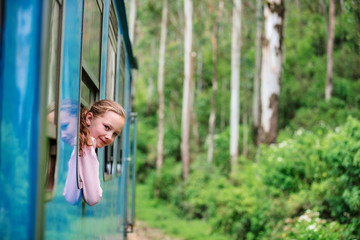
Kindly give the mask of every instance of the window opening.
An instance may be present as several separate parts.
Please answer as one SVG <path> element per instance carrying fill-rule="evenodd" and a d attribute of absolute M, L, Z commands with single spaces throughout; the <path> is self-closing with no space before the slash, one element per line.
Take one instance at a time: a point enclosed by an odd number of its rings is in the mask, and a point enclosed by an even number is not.
<path fill-rule="evenodd" d="M 62 6 L 60 2 L 54 0 L 52 3 L 52 8 L 50 32 L 49 43 L 49 52 L 48 75 L 47 79 L 49 80 L 48 84 L 47 113 L 47 127 L 48 149 L 46 166 L 45 185 L 45 200 L 48 201 L 54 197 L 57 177 L 57 168 L 58 163 L 57 159 L 58 135 L 57 131 L 59 107 L 59 81 L 60 73 L 61 39 Z"/>
<path fill-rule="evenodd" d="M 109 15 L 109 25 L 107 49 L 107 59 L 106 82 L 106 89 L 105 94 L 107 99 L 110 99 L 116 101 L 115 97 L 116 95 L 116 67 L 117 51 L 118 21 L 115 12 L 114 6 L 112 0 L 110 4 Z M 104 180 L 108 180 L 112 178 L 113 170 L 114 156 L 116 156 L 115 149 L 114 145 L 119 141 L 115 141 L 112 145 L 106 146 L 104 152 L 105 152 L 104 159 Z"/>
<path fill-rule="evenodd" d="M 119 76 L 118 93 L 118 97 L 117 101 L 123 106 L 124 106 L 124 94 L 125 88 L 124 90 L 125 78 L 125 46 L 122 38 L 120 38 L 120 55 Z M 121 133 L 118 137 L 117 144 L 117 148 L 116 169 L 116 175 L 119 176 L 121 175 L 122 161 L 122 150 L 123 152 L 122 145 L 122 135 Z"/>
<path fill-rule="evenodd" d="M 94 0 L 85 0 L 84 3 L 83 29 L 82 42 L 82 65 L 85 69 L 91 79 L 99 85 L 100 69 L 101 32 L 102 16 L 102 11 L 98 1 Z"/>

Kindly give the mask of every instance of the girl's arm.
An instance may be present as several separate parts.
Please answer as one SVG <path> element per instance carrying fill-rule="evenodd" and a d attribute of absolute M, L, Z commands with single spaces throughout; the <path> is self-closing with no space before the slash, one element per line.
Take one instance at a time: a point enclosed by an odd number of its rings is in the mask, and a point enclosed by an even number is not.
<path fill-rule="evenodd" d="M 97 203 L 101 200 L 102 194 L 102 189 L 100 185 L 99 172 L 99 164 L 97 156 L 95 152 L 95 146 L 96 142 L 91 146 L 85 146 L 83 156 L 79 158 L 79 169 L 80 181 L 82 182 L 83 192 L 83 198 L 86 203 L 91 206 L 95 205 Z"/>

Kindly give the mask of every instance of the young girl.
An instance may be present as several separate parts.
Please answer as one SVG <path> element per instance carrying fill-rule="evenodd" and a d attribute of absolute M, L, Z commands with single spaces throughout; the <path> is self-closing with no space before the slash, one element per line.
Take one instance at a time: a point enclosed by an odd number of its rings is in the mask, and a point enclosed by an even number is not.
<path fill-rule="evenodd" d="M 69 168 L 64 190 L 64 195 L 66 200 L 73 205 L 77 204 L 81 198 L 81 189 L 83 199 L 88 205 L 92 206 L 100 201 L 102 194 L 102 190 L 100 185 L 99 172 L 99 164 L 95 150 L 95 148 L 100 148 L 112 144 L 115 139 L 120 133 L 125 124 L 126 118 L 125 111 L 120 105 L 113 101 L 109 100 L 102 100 L 93 104 L 90 110 L 83 108 L 80 119 L 80 126 L 78 156 L 78 179 L 76 179 L 76 159 L 75 155 L 76 151 L 75 147 L 68 164 Z"/>

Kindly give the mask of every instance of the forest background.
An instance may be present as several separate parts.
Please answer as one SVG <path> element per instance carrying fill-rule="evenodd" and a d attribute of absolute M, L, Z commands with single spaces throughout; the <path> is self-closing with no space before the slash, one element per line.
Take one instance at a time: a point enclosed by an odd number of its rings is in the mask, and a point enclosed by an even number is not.
<path fill-rule="evenodd" d="M 205 240 L 219 233 L 224 237 L 218 239 L 360 239 L 360 54 L 360 0 L 328 0 L 242 1 L 220 0 L 172 1 L 142 0 L 136 2 L 136 11 L 131 7 L 129 20 L 134 52 L 139 64 L 135 79 L 134 111 L 138 112 L 137 147 L 137 183 L 146 185 L 147 195 L 159 204 L 172 204 L 177 215 L 186 219 L 199 219 L 210 224 L 211 230 Z M 275 140 L 261 143 L 254 113 L 254 97 L 257 87 L 256 78 L 262 81 L 256 53 L 264 47 L 264 9 L 269 2 L 283 2 L 282 55 Z M 233 163 L 230 151 L 233 115 L 230 109 L 232 90 L 232 34 L 234 2 L 241 2 L 241 29 L 239 45 L 239 117 L 235 118 L 239 137 L 236 148 L 239 153 Z M 187 125 L 189 150 L 189 171 L 184 176 L 183 128 L 184 102 L 189 102 L 190 121 Z M 332 52 L 332 92 L 330 98 L 325 99 L 329 53 L 328 40 L 332 19 L 335 25 Z M 192 44 L 189 61 L 185 60 L 186 44 L 188 4 L 192 5 Z M 167 5 L 163 70 L 159 69 L 161 50 L 163 10 Z M 189 75 L 184 71 L 186 64 L 190 64 L 190 95 L 184 95 L 184 83 Z M 262 31 L 261 45 L 256 46 L 257 27 L 260 22 Z M 159 151 L 159 137 L 163 134 L 162 150 Z M 211 131 L 211 115 L 214 110 L 214 127 Z M 159 120 L 163 122 L 163 133 L 159 132 Z M 212 157 L 209 161 L 209 149 L 213 143 Z M 335 10 L 335 14 L 331 20 L 331 3 Z M 162 101 L 164 115 L 158 112 Z M 261 15 L 257 15 L 259 3 Z"/>

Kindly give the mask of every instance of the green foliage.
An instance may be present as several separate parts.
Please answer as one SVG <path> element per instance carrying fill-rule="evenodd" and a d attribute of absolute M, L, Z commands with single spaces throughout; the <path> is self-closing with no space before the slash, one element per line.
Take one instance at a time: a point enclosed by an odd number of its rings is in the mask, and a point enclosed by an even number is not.
<path fill-rule="evenodd" d="M 310 184 L 320 178 L 319 174 L 323 171 L 324 165 L 321 160 L 321 154 L 319 157 L 319 139 L 312 133 L 300 129 L 295 134 L 292 139 L 288 139 L 277 145 L 274 145 L 269 148 L 263 148 L 262 153 L 261 162 L 263 167 L 262 178 L 267 185 L 280 190 L 285 193 L 297 192 L 301 189 L 308 188 Z"/>
<path fill-rule="evenodd" d="M 299 109 L 293 119 L 289 125 L 290 129 L 293 131 L 300 128 L 303 128 L 318 132 L 321 131 L 325 133 L 329 130 L 334 128 L 344 123 L 344 122 L 349 115 L 359 118 L 360 117 L 360 113 L 359 109 L 352 106 L 346 105 L 345 101 L 334 97 L 327 101 L 319 101 L 311 108 L 304 107 Z M 355 107 L 359 103 L 354 103 Z M 355 98 L 358 102 L 357 97 Z M 346 98 L 346 96 L 343 97 Z"/>
<path fill-rule="evenodd" d="M 176 210 L 175 207 L 163 202 L 161 202 L 151 197 L 149 185 L 142 185 L 138 184 L 136 190 L 136 218 L 147 223 L 151 228 L 159 228 L 167 235 L 179 237 L 184 240 L 201 240 L 205 239 L 210 240 L 228 240 L 228 236 L 218 233 L 212 233 L 210 224 L 204 221 L 196 219 L 190 220 L 176 214 Z M 134 228 L 137 228 L 141 226 L 137 221 Z"/>
<path fill-rule="evenodd" d="M 305 130 L 299 130 L 292 135 L 283 135 L 283 140 L 278 144 L 268 147 L 262 146 L 257 162 L 250 161 L 245 158 L 240 159 L 238 176 L 231 181 L 224 175 L 220 171 L 216 165 L 212 166 L 200 159 L 193 163 L 188 181 L 181 183 L 181 165 L 170 160 L 164 167 L 162 174 L 156 178 L 154 185 L 159 197 L 177 206 L 180 214 L 188 219 L 204 219 L 212 223 L 212 231 L 227 234 L 233 239 L 339 239 L 350 236 L 357 236 L 360 223 L 360 189 L 358 184 L 360 180 L 360 122 L 350 117 L 344 125 L 326 134 L 322 132 L 318 134 Z M 311 221 L 302 221 L 307 216 Z"/>
<path fill-rule="evenodd" d="M 160 199 L 165 200 L 169 200 L 172 196 L 173 191 L 175 186 L 181 184 L 182 169 L 180 164 L 176 163 L 174 159 L 168 158 L 170 159 L 166 159 L 165 163 L 159 174 L 155 174 L 154 172 L 150 179 L 151 185 L 151 191 L 153 195 Z"/>
<path fill-rule="evenodd" d="M 334 240 L 343 239 L 345 227 L 341 225 L 337 222 L 330 222 L 323 219 L 319 218 L 319 212 L 315 212 L 308 209 L 303 215 L 294 219 L 286 219 L 286 224 L 283 232 L 278 234 L 277 239 L 285 239 L 289 240 L 293 239 L 302 240 Z"/>
<path fill-rule="evenodd" d="M 151 169 L 154 168 L 156 152 L 152 146 L 156 145 L 156 131 L 154 126 L 155 124 L 155 119 L 148 118 L 146 119 L 138 118 L 137 125 L 137 141 L 136 164 L 136 177 L 138 181 L 143 182 L 147 177 Z"/>
<path fill-rule="evenodd" d="M 360 181 L 360 166 L 359 162 L 360 148 L 360 122 L 350 117 L 346 124 L 341 128 L 336 130 L 339 132 L 330 135 L 329 137 L 325 139 L 324 155 L 324 159 L 329 166 L 327 173 L 332 177 L 328 180 L 333 184 L 333 192 L 330 193 L 330 189 L 325 192 L 325 202 L 329 205 L 331 216 L 336 218 L 343 222 L 349 222 L 352 218 L 360 216 L 360 192 L 358 188 Z"/>
<path fill-rule="evenodd" d="M 222 21 L 219 26 L 215 142 L 213 166 L 206 162 L 208 126 L 211 105 L 213 68 L 211 34 L 217 6 L 215 1 L 194 1 L 194 51 L 197 55 L 194 64 L 194 76 L 195 90 L 194 109 L 197 118 L 200 146 L 195 146 L 191 138 L 192 155 L 191 171 L 188 181 L 183 183 L 180 147 L 183 74 L 183 6 L 181 1 L 169 2 L 169 16 L 165 71 L 165 119 L 164 165 L 160 175 L 154 174 L 156 154 L 157 129 L 157 105 L 156 84 L 151 88 L 151 80 L 156 83 L 159 34 L 159 24 L 146 24 L 160 21 L 162 1 L 144 0 L 140 7 L 141 34 L 134 49 L 140 61 L 140 69 L 137 75 L 136 87 L 135 108 L 143 118 L 139 121 L 138 160 L 137 168 L 139 180 L 148 182 L 151 186 L 149 193 L 158 199 L 153 207 L 157 208 L 166 202 L 176 206 L 175 212 L 185 221 L 210 222 L 212 234 L 223 233 L 230 239 L 360 239 L 360 129 L 359 125 L 360 113 L 360 57 L 360 14 L 358 1 L 344 1 L 344 11 L 337 10 L 335 33 L 333 81 L 333 95 L 329 102 L 324 100 L 327 58 L 326 53 L 327 33 L 323 8 L 320 1 L 286 1 L 283 72 L 281 82 L 279 109 L 279 129 L 278 144 L 262 146 L 256 155 L 251 143 L 248 158 L 242 157 L 238 159 L 238 175 L 229 180 L 230 165 L 229 146 L 230 130 L 227 126 L 229 121 L 230 84 L 231 14 L 233 4 L 226 2 Z M 255 1 L 247 1 L 243 10 L 241 64 L 241 115 L 250 111 L 252 104 L 253 80 L 255 69 Z M 154 218 L 153 222 L 162 221 L 158 226 L 168 228 L 164 222 L 174 221 L 167 213 L 156 212 L 151 214 Z M 187 235 L 186 239 L 209 239 L 210 228 L 205 236 L 198 237 Z M 175 228 L 188 229 L 176 220 Z M 239 136 L 244 132 L 240 123 Z M 187 232 L 172 229 L 177 234 Z M 241 139 L 239 145 L 240 153 L 242 145 Z"/>

